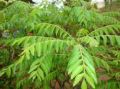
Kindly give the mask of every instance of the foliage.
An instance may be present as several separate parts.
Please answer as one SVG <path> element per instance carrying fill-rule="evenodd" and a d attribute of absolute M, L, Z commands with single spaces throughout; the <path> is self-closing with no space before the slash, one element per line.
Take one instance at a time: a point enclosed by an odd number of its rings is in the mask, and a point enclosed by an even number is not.
<path fill-rule="evenodd" d="M 94 88 L 99 89 L 100 83 L 108 81 L 108 88 L 112 83 L 116 87 L 112 89 L 119 89 L 119 83 L 118 81 L 120 77 L 120 73 L 119 69 L 120 63 L 119 59 L 120 57 L 120 53 L 119 49 L 120 45 L 120 24 L 118 19 L 116 19 L 116 16 L 119 17 L 119 12 L 113 13 L 114 12 L 104 13 L 100 13 L 96 11 L 87 5 L 85 7 L 84 5 L 78 6 L 71 2 L 70 6 L 65 6 L 62 10 L 58 10 L 57 8 L 52 5 L 43 8 L 39 7 L 35 7 L 30 4 L 26 3 L 22 1 L 15 1 L 4 8 L 0 11 L 0 24 L 1 38 L 2 36 L 1 46 L 0 46 L 2 50 L 6 50 L 9 55 L 9 63 L 2 67 L 0 71 L 0 76 L 5 77 L 12 78 L 14 79 L 9 81 L 13 82 L 16 81 L 16 88 L 20 89 L 24 87 L 42 89 L 40 88 L 48 89 L 52 86 L 50 84 L 53 79 L 59 81 L 65 81 L 64 78 L 61 80 L 61 76 L 68 77 L 68 81 L 73 81 L 73 86 L 81 86 L 81 89 Z M 110 77 L 108 79 L 100 77 L 105 75 L 104 74 Z M 0 54 L 0 60 L 3 59 Z M 4 60 L 6 59 L 4 56 Z M 107 86 L 103 84 L 105 86 Z"/>

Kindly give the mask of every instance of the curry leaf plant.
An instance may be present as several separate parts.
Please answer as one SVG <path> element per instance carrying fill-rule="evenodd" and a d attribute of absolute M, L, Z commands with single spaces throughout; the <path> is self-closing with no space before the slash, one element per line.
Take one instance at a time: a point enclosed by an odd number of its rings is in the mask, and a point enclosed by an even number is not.
<path fill-rule="evenodd" d="M 43 88 L 48 89 L 50 88 L 50 82 L 55 79 L 59 80 L 59 76 L 63 75 L 70 78 L 68 80 L 72 81 L 73 87 L 78 86 L 82 89 L 87 89 L 91 88 L 94 89 L 98 89 L 96 85 L 99 85 L 99 81 L 98 78 L 100 74 L 97 70 L 97 68 L 103 68 L 105 74 L 109 74 L 112 79 L 116 78 L 120 76 L 119 72 L 114 72 L 113 74 L 113 69 L 118 68 L 120 65 L 118 60 L 120 57 L 120 53 L 119 49 L 120 45 L 120 24 L 118 19 L 115 17 L 120 16 L 120 12 L 112 13 L 100 13 L 96 11 L 88 5 L 83 5 L 88 2 L 81 2 L 81 5 L 74 5 L 71 1 L 69 5 L 65 5 L 63 9 L 59 10 L 58 8 L 53 5 L 46 6 L 41 8 L 40 6 L 35 7 L 31 4 L 21 1 L 15 1 L 6 7 L 0 11 L 0 30 L 2 33 L 2 37 L 4 41 L 0 43 L 16 49 L 14 51 L 18 53 L 16 56 L 15 61 L 8 65 L 1 68 L 0 72 L 0 76 L 14 77 L 16 81 L 16 88 L 24 89 L 27 85 L 29 87 L 33 86 L 39 89 Z M 6 38 L 5 33 L 9 33 Z M 111 53 L 113 57 L 109 56 Z"/>

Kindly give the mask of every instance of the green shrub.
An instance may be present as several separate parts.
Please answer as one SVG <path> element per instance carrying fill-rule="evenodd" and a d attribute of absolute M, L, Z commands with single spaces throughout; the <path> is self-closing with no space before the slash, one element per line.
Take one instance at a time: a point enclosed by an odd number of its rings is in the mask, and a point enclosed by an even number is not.
<path fill-rule="evenodd" d="M 98 89 L 101 82 L 96 78 L 102 75 L 98 69 L 99 67 L 105 71 L 103 73 L 110 76 L 110 79 L 106 81 L 108 81 L 108 87 L 112 82 L 109 81 L 114 80 L 113 84 L 116 84 L 115 89 L 119 89 L 117 80 L 119 77 L 119 71 L 115 72 L 114 69 L 119 69 L 119 63 L 120 53 L 119 49 L 120 45 L 120 25 L 119 21 L 115 18 L 117 13 L 118 17 L 120 13 L 117 12 L 115 13 L 99 13 L 85 6 L 65 6 L 65 9 L 59 10 L 55 7 L 50 5 L 50 6 L 42 8 L 38 7 L 34 7 L 30 4 L 20 1 L 16 1 L 0 11 L 1 15 L 0 16 L 4 17 L 3 20 L 0 20 L 0 30 L 4 33 L 7 29 L 10 36 L 8 37 L 2 37 L 6 40 L 1 43 L 6 45 L 6 46 L 14 48 L 14 50 L 17 54 L 17 57 L 15 57 L 15 61 L 1 69 L 0 76 L 14 77 L 16 84 L 16 88 L 20 88 L 29 87 L 33 86 L 37 88 L 42 88 L 46 89 L 50 88 L 50 81 L 55 79 L 59 80 L 63 81 L 64 77 L 68 77 L 73 82 L 73 86 L 81 85 L 81 89 L 87 89 L 87 87 L 96 88 Z M 64 76 L 62 80 L 60 76 Z"/>

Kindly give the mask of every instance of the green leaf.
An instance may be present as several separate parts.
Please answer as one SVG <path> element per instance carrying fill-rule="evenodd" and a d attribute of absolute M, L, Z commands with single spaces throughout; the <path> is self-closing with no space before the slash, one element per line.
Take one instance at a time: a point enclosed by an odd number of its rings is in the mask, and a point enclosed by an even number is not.
<path fill-rule="evenodd" d="M 89 76 L 93 78 L 95 83 L 97 83 L 97 81 L 96 74 L 92 72 L 90 68 L 88 67 L 86 67 L 86 70 Z"/>
<path fill-rule="evenodd" d="M 88 83 L 93 87 L 91 88 L 95 88 L 95 86 L 94 82 L 92 78 L 86 74 L 85 73 L 85 78 Z"/>
<path fill-rule="evenodd" d="M 87 85 L 85 80 L 83 80 L 81 87 L 81 89 L 87 89 Z"/>
<path fill-rule="evenodd" d="M 84 66 L 79 66 L 72 72 L 71 77 L 71 79 L 75 78 L 76 76 L 82 72 L 84 68 L 82 67 Z"/>
<path fill-rule="evenodd" d="M 82 79 L 84 75 L 84 73 L 83 73 L 81 74 L 80 74 L 76 76 L 74 81 L 73 86 L 76 86 Z"/>

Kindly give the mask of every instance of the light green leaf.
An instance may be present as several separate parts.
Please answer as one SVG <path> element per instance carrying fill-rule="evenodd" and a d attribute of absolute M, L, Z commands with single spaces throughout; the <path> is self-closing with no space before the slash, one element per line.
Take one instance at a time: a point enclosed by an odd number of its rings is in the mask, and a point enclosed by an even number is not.
<path fill-rule="evenodd" d="M 86 74 L 85 73 L 85 78 L 88 83 L 93 87 L 91 88 L 95 88 L 95 86 L 94 82 L 92 78 Z"/>
<path fill-rule="evenodd" d="M 81 87 L 81 89 L 87 89 L 87 85 L 85 80 L 83 80 Z"/>
<path fill-rule="evenodd" d="M 76 76 L 74 81 L 73 86 L 76 86 L 82 79 L 84 75 L 84 73 L 83 73 L 81 74 L 80 74 Z"/>

